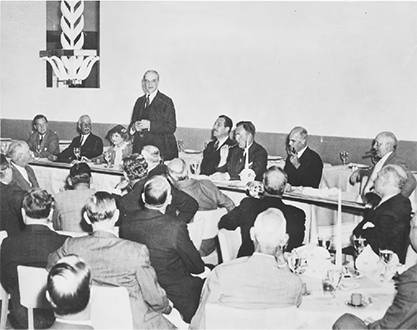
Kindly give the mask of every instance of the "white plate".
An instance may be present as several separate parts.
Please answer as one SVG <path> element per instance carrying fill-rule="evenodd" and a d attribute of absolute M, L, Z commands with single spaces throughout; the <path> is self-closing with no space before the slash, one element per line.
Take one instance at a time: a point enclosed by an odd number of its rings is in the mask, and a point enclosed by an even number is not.
<path fill-rule="evenodd" d="M 188 154 L 198 154 L 202 152 L 202 151 L 195 150 L 191 149 L 185 149 L 184 152 Z"/>

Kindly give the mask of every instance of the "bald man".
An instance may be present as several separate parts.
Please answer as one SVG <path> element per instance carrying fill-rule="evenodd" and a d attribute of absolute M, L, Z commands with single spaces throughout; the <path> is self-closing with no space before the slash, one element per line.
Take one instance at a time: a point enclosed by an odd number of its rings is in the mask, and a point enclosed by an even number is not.
<path fill-rule="evenodd" d="M 378 134 L 374 140 L 373 149 L 380 160 L 371 169 L 359 169 L 353 172 L 350 178 L 350 182 L 352 185 L 361 181 L 364 176 L 369 176 L 361 195 L 371 192 L 374 188 L 374 183 L 377 177 L 378 172 L 386 165 L 392 164 L 401 166 L 405 170 L 407 178 L 406 182 L 401 192 L 405 197 L 409 197 L 416 187 L 416 180 L 414 176 L 410 171 L 405 161 L 400 157 L 396 153 L 398 142 L 396 136 L 391 132 L 386 131 Z"/>
<path fill-rule="evenodd" d="M 239 258 L 215 267 L 207 279 L 199 307 L 191 323 L 191 329 L 205 329 L 205 307 L 207 303 L 218 304 L 236 308 L 257 309 L 294 306 L 300 306 L 302 298 L 302 282 L 300 278 L 289 270 L 280 247 L 286 244 L 288 237 L 286 233 L 286 221 L 282 212 L 274 208 L 270 208 L 258 215 L 250 234 L 255 246 L 255 251 L 252 256 Z"/>

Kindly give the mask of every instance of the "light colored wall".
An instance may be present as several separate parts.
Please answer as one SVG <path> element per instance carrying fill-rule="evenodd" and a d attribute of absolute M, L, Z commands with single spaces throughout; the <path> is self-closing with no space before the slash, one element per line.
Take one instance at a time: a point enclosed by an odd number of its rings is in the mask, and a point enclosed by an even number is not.
<path fill-rule="evenodd" d="M 402 140 L 417 141 L 416 125 L 417 119 L 417 2 L 172 2 L 102 1 L 100 5 L 101 89 L 49 89 L 45 87 L 45 63 L 39 61 L 39 50 L 46 48 L 46 4 L 41 1 L 1 1 L 1 118 L 30 119 L 37 113 L 45 113 L 50 120 L 75 121 L 82 113 L 89 113 L 95 122 L 128 124 L 135 99 L 141 94 L 140 79 L 146 69 L 155 67 L 161 74 L 160 90 L 173 98 L 177 109 L 178 127 L 209 128 L 220 113 L 227 113 L 236 121 L 244 119 L 252 120 L 259 131 L 285 133 L 296 125 L 304 125 L 313 135 L 372 138 L 381 130 L 391 130 Z"/>

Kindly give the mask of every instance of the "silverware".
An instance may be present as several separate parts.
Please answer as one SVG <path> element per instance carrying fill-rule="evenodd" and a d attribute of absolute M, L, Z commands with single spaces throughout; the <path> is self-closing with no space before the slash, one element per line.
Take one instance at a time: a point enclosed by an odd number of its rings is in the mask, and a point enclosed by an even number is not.
<path fill-rule="evenodd" d="M 372 298 L 370 296 L 368 297 L 369 305 L 371 305 L 373 303 Z"/>

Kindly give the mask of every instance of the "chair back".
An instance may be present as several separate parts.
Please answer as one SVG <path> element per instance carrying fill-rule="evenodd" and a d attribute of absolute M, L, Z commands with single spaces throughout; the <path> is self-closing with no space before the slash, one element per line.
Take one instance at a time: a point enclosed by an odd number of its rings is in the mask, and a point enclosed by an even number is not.
<path fill-rule="evenodd" d="M 2 285 L 0 283 L 0 292 L 1 308 L 0 329 L 5 329 L 6 325 L 8 310 L 9 295 Z M 4 239 L 8 236 L 7 231 L 2 230 L 4 231 L 0 231 L 0 252 L 1 250 L 1 245 Z"/>
<path fill-rule="evenodd" d="M 112 287 L 92 286 L 91 318 L 94 329 L 133 329 L 133 322 L 132 313 L 128 290 L 124 287 Z"/>
<path fill-rule="evenodd" d="M 188 224 L 188 229 L 190 237 L 198 251 L 199 247 L 200 248 L 202 240 L 216 237 L 218 232 L 218 223 L 223 215 L 227 213 L 227 209 L 223 208 L 207 211 L 197 211 L 192 222 Z"/>
<path fill-rule="evenodd" d="M 233 231 L 222 229 L 219 230 L 218 235 L 219 242 L 222 259 L 223 263 L 237 258 L 237 255 L 242 242 L 241 235 L 241 230 L 239 226 L 238 228 Z"/>
<path fill-rule="evenodd" d="M 205 315 L 206 329 L 296 329 L 297 311 L 296 306 L 283 307 L 279 308 L 261 309 L 240 309 L 217 304 L 206 304 L 205 309 Z"/>

